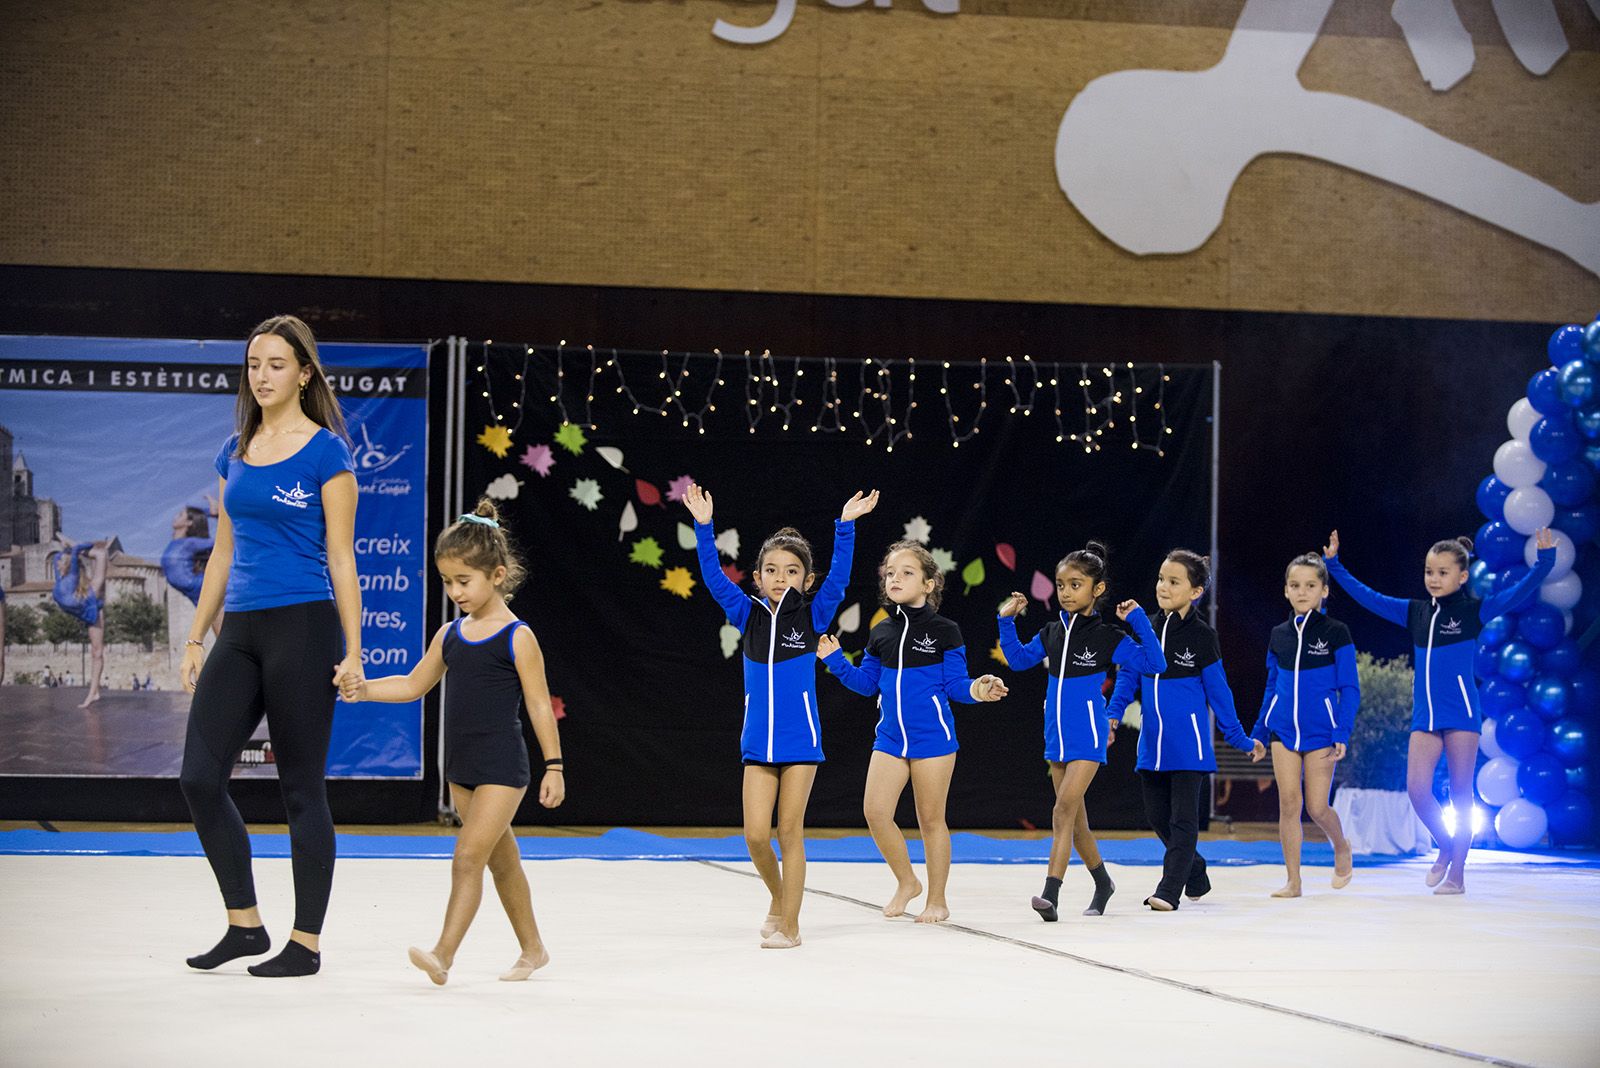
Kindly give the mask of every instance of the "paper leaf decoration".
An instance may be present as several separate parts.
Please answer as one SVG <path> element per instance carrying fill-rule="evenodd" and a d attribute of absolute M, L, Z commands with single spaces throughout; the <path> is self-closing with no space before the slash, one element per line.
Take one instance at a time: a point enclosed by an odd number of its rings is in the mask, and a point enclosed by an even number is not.
<path fill-rule="evenodd" d="M 962 571 L 962 579 L 965 584 L 964 595 L 970 593 L 971 589 L 983 583 L 986 577 L 986 573 L 982 558 L 973 559 Z"/>
<path fill-rule="evenodd" d="M 695 551 L 697 543 L 693 528 L 690 525 L 680 522 L 677 526 L 677 538 L 680 548 L 687 551 Z"/>
<path fill-rule="evenodd" d="M 720 554 L 731 559 L 737 559 L 740 548 L 740 537 L 736 528 L 728 528 L 715 537 L 715 545 Z"/>
<path fill-rule="evenodd" d="M 637 514 L 631 501 L 626 503 L 623 511 L 619 520 L 619 528 L 618 540 L 622 541 L 626 534 L 630 533 L 637 529 L 639 524 Z"/>
<path fill-rule="evenodd" d="M 587 439 L 581 427 L 571 423 L 563 423 L 554 436 L 554 442 L 574 455 L 580 454 L 587 443 Z"/>
<path fill-rule="evenodd" d="M 553 716 L 558 721 L 566 718 L 567 714 L 564 699 L 556 695 L 551 695 L 550 698 L 552 708 Z"/>
<path fill-rule="evenodd" d="M 481 433 L 477 436 L 476 441 L 497 456 L 502 458 L 506 456 L 512 444 L 510 431 L 502 425 L 486 425 Z"/>
<path fill-rule="evenodd" d="M 957 565 L 953 555 L 947 550 L 939 548 L 930 549 L 930 554 L 939 570 L 943 575 L 954 571 Z"/>
<path fill-rule="evenodd" d="M 654 568 L 660 568 L 662 561 L 663 550 L 654 537 L 646 537 L 634 542 L 628 561 Z"/>
<path fill-rule="evenodd" d="M 642 479 L 636 479 L 635 491 L 641 503 L 647 506 L 659 506 L 663 503 L 660 491 L 651 483 Z"/>
<path fill-rule="evenodd" d="M 1040 571 L 1035 571 L 1032 578 L 1030 591 L 1033 598 L 1040 600 L 1048 605 L 1055 591 L 1052 581 Z"/>
<path fill-rule="evenodd" d="M 697 583 L 685 567 L 674 567 L 666 571 L 660 583 L 661 588 L 686 600 Z"/>
<path fill-rule="evenodd" d="M 691 475 L 684 475 L 671 480 L 668 484 L 668 489 L 666 495 L 667 500 L 675 502 L 683 500 L 686 491 L 694 483 Z"/>
<path fill-rule="evenodd" d="M 838 617 L 837 628 L 840 633 L 854 633 L 859 629 L 861 620 L 861 608 L 859 603 L 855 603 L 846 608 Z"/>
<path fill-rule="evenodd" d="M 522 483 L 510 474 L 504 474 L 491 482 L 485 489 L 485 495 L 497 500 L 509 500 L 518 496 L 519 489 Z"/>
<path fill-rule="evenodd" d="M 623 462 L 624 458 L 622 451 L 614 446 L 600 446 L 595 449 L 596 453 L 613 468 L 626 472 Z"/>
<path fill-rule="evenodd" d="M 724 659 L 730 658 L 738 651 L 742 636 L 739 629 L 730 624 L 724 623 L 719 631 L 719 641 Z"/>
<path fill-rule="evenodd" d="M 888 613 L 880 606 L 871 618 L 868 627 L 869 631 L 883 621 L 889 618 Z"/>
<path fill-rule="evenodd" d="M 1016 571 L 1016 553 L 1014 547 L 1007 543 L 998 543 L 995 547 L 996 556 L 1008 570 Z"/>
<path fill-rule="evenodd" d="M 541 444 L 527 446 L 520 462 L 543 477 L 547 477 L 555 463 L 553 452 L 548 445 Z"/>
<path fill-rule="evenodd" d="M 931 535 L 931 526 L 923 516 L 917 516 L 904 525 L 904 535 L 905 539 L 918 542 L 925 545 L 929 542 Z"/>
<path fill-rule="evenodd" d="M 1010 667 L 1005 657 L 1004 653 L 998 640 L 997 640 L 994 646 L 989 652 L 990 658 L 1008 667 Z"/>
<path fill-rule="evenodd" d="M 747 577 L 747 573 L 737 567 L 738 566 L 731 562 L 722 566 L 722 570 L 729 580 L 737 586 L 742 584 Z"/>
<path fill-rule="evenodd" d="M 569 492 L 569 496 L 590 511 L 596 510 L 599 502 L 603 499 L 603 494 L 597 481 L 585 478 L 577 480 Z"/>

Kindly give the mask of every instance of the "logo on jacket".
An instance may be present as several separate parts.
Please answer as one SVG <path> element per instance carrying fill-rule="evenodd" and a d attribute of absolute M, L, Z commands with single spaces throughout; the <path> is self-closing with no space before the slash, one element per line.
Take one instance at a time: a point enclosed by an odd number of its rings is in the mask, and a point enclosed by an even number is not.
<path fill-rule="evenodd" d="M 275 487 L 277 492 L 272 497 L 273 501 L 292 507 L 303 509 L 308 507 L 308 501 L 314 498 L 315 494 L 304 491 L 297 480 L 293 488 L 286 490 L 280 486 Z"/>
<path fill-rule="evenodd" d="M 1081 650 L 1073 655 L 1073 664 L 1078 667 L 1092 668 L 1098 666 L 1096 654 L 1091 650 Z"/>
<path fill-rule="evenodd" d="M 1460 635 L 1462 631 L 1462 625 L 1459 619 L 1454 618 L 1450 618 L 1439 625 L 1438 633 L 1442 635 L 1449 635 L 1451 636 Z"/>
<path fill-rule="evenodd" d="M 780 644 L 783 648 L 803 650 L 807 647 L 803 635 L 796 629 L 792 627 L 790 632 L 781 638 Z"/>
<path fill-rule="evenodd" d="M 926 634 L 921 638 L 913 641 L 912 646 L 914 651 L 922 654 L 931 654 L 937 652 L 937 643 L 930 635 Z"/>
<path fill-rule="evenodd" d="M 1191 650 L 1187 648 L 1183 652 L 1173 654 L 1172 659 L 1175 665 L 1184 668 L 1194 668 L 1196 665 L 1196 654 Z"/>
<path fill-rule="evenodd" d="M 1317 656 L 1326 655 L 1330 652 L 1330 648 L 1326 640 L 1320 639 L 1306 647 L 1306 652 L 1312 655 Z"/>

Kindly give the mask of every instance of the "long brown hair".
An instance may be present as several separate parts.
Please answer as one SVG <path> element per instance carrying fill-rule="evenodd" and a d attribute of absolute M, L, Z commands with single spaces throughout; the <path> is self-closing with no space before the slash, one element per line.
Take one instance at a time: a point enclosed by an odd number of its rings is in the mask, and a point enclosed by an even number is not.
<path fill-rule="evenodd" d="M 253 329 L 246 341 L 244 362 L 236 404 L 237 455 L 243 457 L 261 424 L 262 410 L 249 385 L 248 370 L 249 345 L 259 336 L 270 334 L 281 338 L 290 346 L 300 367 L 310 367 L 311 373 L 301 393 L 301 407 L 307 417 L 345 440 L 350 441 L 339 405 L 321 365 L 315 338 L 309 326 L 295 315 L 278 315 L 266 319 Z"/>

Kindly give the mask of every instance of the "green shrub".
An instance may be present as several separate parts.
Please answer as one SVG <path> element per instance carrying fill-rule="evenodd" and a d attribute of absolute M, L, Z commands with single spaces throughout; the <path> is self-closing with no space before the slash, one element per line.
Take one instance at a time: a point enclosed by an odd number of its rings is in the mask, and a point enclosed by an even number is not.
<path fill-rule="evenodd" d="M 1346 757 L 1338 766 L 1340 784 L 1356 788 L 1392 790 L 1405 790 L 1406 765 L 1410 733 L 1414 673 L 1408 656 L 1380 661 L 1367 653 L 1357 653 L 1357 666 L 1361 693 L 1360 710 L 1353 728 Z"/>

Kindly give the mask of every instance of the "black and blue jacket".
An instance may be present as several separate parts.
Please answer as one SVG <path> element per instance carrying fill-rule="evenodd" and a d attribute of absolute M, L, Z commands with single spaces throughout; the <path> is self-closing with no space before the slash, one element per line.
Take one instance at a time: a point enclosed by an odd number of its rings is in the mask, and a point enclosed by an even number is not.
<path fill-rule="evenodd" d="M 1359 708 L 1360 694 L 1354 646 L 1347 626 L 1317 610 L 1278 624 L 1270 634 L 1267 658 L 1267 680 L 1262 707 L 1250 737 L 1269 745 L 1274 733 L 1283 744 L 1295 752 L 1310 752 L 1339 743 L 1347 743 Z"/>
<path fill-rule="evenodd" d="M 1482 714 L 1473 669 L 1477 640 L 1484 623 L 1516 609 L 1534 595 L 1554 565 L 1556 553 L 1553 549 L 1539 551 L 1534 567 L 1515 586 L 1482 602 L 1473 596 L 1465 585 L 1446 598 L 1407 599 L 1382 595 L 1355 579 L 1336 556 L 1325 560 L 1330 573 L 1357 602 L 1380 617 L 1407 628 L 1414 645 L 1415 663 L 1412 730 L 1432 732 L 1459 730 L 1482 732 Z"/>
<path fill-rule="evenodd" d="M 1211 725 L 1212 715 L 1229 744 L 1246 753 L 1253 751 L 1253 743 L 1240 725 L 1220 655 L 1216 633 L 1193 608 L 1185 614 L 1160 613 L 1152 624 L 1165 658 L 1166 668 L 1159 672 L 1119 672 L 1108 709 L 1109 718 L 1116 722 L 1137 692 L 1142 698 L 1142 716 L 1136 768 L 1142 771 L 1216 771 Z"/>
<path fill-rule="evenodd" d="M 1137 607 L 1126 619 L 1137 639 L 1098 613 L 1071 615 L 1058 611 L 1058 618 L 1047 622 L 1026 646 L 1020 642 L 1013 617 L 999 616 L 1000 645 L 1008 667 L 1019 672 L 1044 661 L 1048 674 L 1044 713 L 1045 760 L 1055 762 L 1090 760 L 1105 763 L 1109 737 L 1107 707 L 1103 697 L 1103 685 L 1113 663 L 1120 668 L 1118 678 L 1133 678 L 1141 672 L 1158 673 L 1167 667 L 1159 642 L 1143 609 Z"/>
<path fill-rule="evenodd" d="M 862 695 L 878 694 L 880 715 L 872 749 L 905 759 L 933 758 L 958 751 L 952 702 L 975 703 L 959 626 L 929 606 L 909 607 L 895 605 L 892 614 L 872 628 L 860 667 L 853 666 L 841 651 L 835 651 L 823 663 L 847 687 Z"/>
<path fill-rule="evenodd" d="M 854 522 L 836 519 L 834 550 L 829 570 L 819 592 L 810 600 L 797 588 L 786 589 L 776 609 L 765 600 L 741 591 L 722 570 L 711 524 L 695 524 L 698 556 L 704 583 L 724 611 L 729 623 L 741 631 L 744 657 L 745 711 L 741 742 L 743 760 L 750 763 L 769 764 L 821 762 L 823 758 L 816 692 L 816 654 L 818 634 L 825 630 L 843 600 L 853 556 Z"/>

